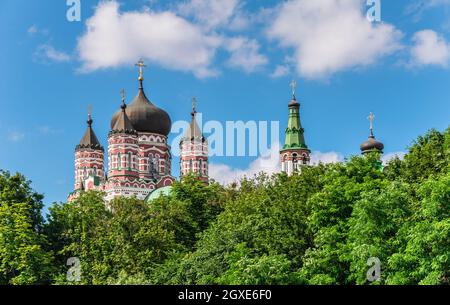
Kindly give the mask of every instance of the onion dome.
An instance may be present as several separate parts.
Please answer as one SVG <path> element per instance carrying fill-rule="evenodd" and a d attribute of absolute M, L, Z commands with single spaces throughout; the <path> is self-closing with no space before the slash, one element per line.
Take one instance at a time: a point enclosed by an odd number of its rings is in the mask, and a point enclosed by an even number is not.
<path fill-rule="evenodd" d="M 380 141 L 376 140 L 373 132 L 373 121 L 375 117 L 371 112 L 369 117 L 370 123 L 370 135 L 367 141 L 363 142 L 360 146 L 360 149 L 363 155 L 371 152 L 376 152 L 383 153 L 384 148 L 384 144 Z"/>
<path fill-rule="evenodd" d="M 198 124 L 196 118 L 197 111 L 196 110 L 196 100 L 197 99 L 193 98 L 192 103 L 192 107 L 191 118 L 192 116 L 191 122 L 188 127 L 185 134 L 182 139 L 181 142 L 188 141 L 199 141 L 204 142 L 206 141 Z"/>
<path fill-rule="evenodd" d="M 167 112 L 157 107 L 149 101 L 145 94 L 143 87 L 142 67 L 144 67 L 143 63 L 141 60 L 138 64 L 140 67 L 140 75 L 139 80 L 140 84 L 138 94 L 130 104 L 126 108 L 126 113 L 132 125 L 137 132 L 145 132 L 158 134 L 166 136 L 170 133 L 171 127 L 171 120 Z M 121 111 L 117 111 L 114 115 L 111 121 L 111 129 L 114 128 L 121 114 Z"/>
<path fill-rule="evenodd" d="M 80 142 L 76 147 L 76 150 L 87 149 L 101 150 L 104 151 L 104 149 L 100 144 L 100 143 L 93 130 L 92 127 L 93 120 L 92 119 L 91 114 L 89 114 L 87 123 L 88 127 Z"/>
<path fill-rule="evenodd" d="M 125 100 L 124 91 L 122 91 L 122 101 L 121 110 L 119 115 L 110 133 L 111 136 L 111 134 L 120 133 L 133 134 L 137 134 L 137 133 L 127 115 L 126 112 L 127 105 L 125 104 Z"/>
<path fill-rule="evenodd" d="M 360 147 L 362 154 L 364 154 L 375 151 L 382 153 L 383 153 L 384 145 L 382 142 L 376 140 L 372 133 L 371 136 L 369 136 L 368 140 L 364 142 L 360 145 Z"/>

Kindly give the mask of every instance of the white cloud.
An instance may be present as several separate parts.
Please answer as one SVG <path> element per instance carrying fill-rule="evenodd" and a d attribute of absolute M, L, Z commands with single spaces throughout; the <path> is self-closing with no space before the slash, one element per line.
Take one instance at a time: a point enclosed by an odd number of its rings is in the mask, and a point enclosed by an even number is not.
<path fill-rule="evenodd" d="M 316 165 L 320 163 L 326 164 L 333 163 L 343 162 L 344 158 L 342 154 L 335 152 L 327 152 L 323 153 L 319 151 L 313 151 L 311 155 L 311 164 Z"/>
<path fill-rule="evenodd" d="M 56 129 L 49 126 L 39 126 L 38 129 L 39 133 L 46 135 L 49 134 L 59 134 L 63 132 L 61 129 Z"/>
<path fill-rule="evenodd" d="M 250 163 L 246 169 L 242 169 L 232 168 L 230 165 L 210 163 L 209 168 L 209 176 L 214 179 L 218 182 L 225 185 L 229 184 L 233 182 L 237 182 L 241 179 L 245 177 L 251 178 L 255 175 L 259 174 L 260 172 L 264 172 L 270 175 L 271 174 L 279 172 L 281 167 L 279 157 L 279 150 L 280 148 L 278 144 L 273 144 L 269 151 Z"/>
<path fill-rule="evenodd" d="M 388 163 L 388 162 L 396 157 L 397 157 L 402 160 L 406 154 L 406 152 L 402 151 L 398 151 L 400 152 L 393 152 L 384 154 L 381 159 L 383 163 L 384 164 Z"/>
<path fill-rule="evenodd" d="M 279 153 L 280 147 L 278 144 L 273 144 L 270 150 L 265 154 L 250 163 L 248 167 L 244 169 L 232 168 L 231 166 L 224 164 L 219 164 L 211 163 L 209 167 L 209 176 L 222 184 L 227 185 L 233 182 L 237 182 L 241 179 L 245 177 L 251 178 L 260 173 L 260 172 L 264 172 L 270 175 L 275 173 L 279 173 L 281 168 Z M 316 165 L 320 163 L 332 163 L 341 162 L 345 159 L 342 155 L 336 152 L 329 152 L 323 153 L 315 150 L 311 155 L 311 164 Z"/>
<path fill-rule="evenodd" d="M 207 77 L 217 74 L 211 67 L 216 50 L 221 45 L 221 38 L 214 35 L 206 35 L 200 27 L 170 12 L 155 12 L 148 10 L 141 12 L 119 12 L 119 5 L 116 1 L 100 2 L 93 16 L 86 21 L 87 31 L 78 41 L 78 47 L 80 58 L 83 63 L 82 70 L 87 72 L 99 69 L 115 67 L 132 64 L 139 58 L 143 58 L 167 68 L 192 72 L 199 77 Z"/>
<path fill-rule="evenodd" d="M 28 34 L 34 34 L 38 32 L 38 29 L 36 25 L 33 25 L 29 27 L 27 31 Z"/>
<path fill-rule="evenodd" d="M 384 23 L 373 23 L 368 21 L 361 9 L 361 1 L 349 0 L 296 0 L 283 2 L 274 13 L 273 21 L 267 31 L 268 38 L 277 40 L 282 47 L 293 49 L 298 73 L 304 77 L 313 78 L 320 78 L 327 77 L 339 71 L 375 64 L 381 57 L 392 53 L 402 47 L 399 42 L 402 35 L 394 26 Z"/>
<path fill-rule="evenodd" d="M 10 132 L 8 136 L 8 140 L 12 141 L 13 142 L 17 142 L 21 141 L 25 138 L 25 134 L 21 132 L 15 131 L 11 132 Z"/>
<path fill-rule="evenodd" d="M 233 30 L 237 30 L 245 28 L 248 25 L 247 20 L 241 10 L 241 4 L 239 0 L 191 0 L 178 5 L 177 10 L 180 15 L 193 18 L 195 22 L 201 24 L 209 30 L 222 27 Z"/>
<path fill-rule="evenodd" d="M 36 25 L 32 25 L 27 29 L 27 33 L 30 35 L 39 34 L 44 35 L 44 36 L 49 34 L 49 33 L 48 29 L 43 29 L 39 27 Z"/>
<path fill-rule="evenodd" d="M 406 5 L 405 13 L 408 15 L 412 15 L 413 17 L 413 21 L 417 22 L 421 20 L 423 13 L 428 10 L 436 7 L 450 5 L 450 0 L 417 0 L 410 3 L 407 7 Z"/>
<path fill-rule="evenodd" d="M 40 61 L 47 62 L 49 61 L 54 62 L 67 62 L 71 60 L 71 58 L 68 54 L 61 51 L 56 50 L 54 47 L 48 44 L 39 45 L 34 54 L 34 58 Z"/>
<path fill-rule="evenodd" d="M 260 47 L 256 40 L 243 37 L 237 37 L 235 38 L 229 38 L 225 44 L 225 49 L 231 53 L 231 55 L 228 61 L 229 66 L 243 69 L 247 73 L 253 72 L 257 70 L 268 63 L 268 58 L 265 56 L 259 53 Z"/>
<path fill-rule="evenodd" d="M 279 78 L 288 75 L 290 71 L 289 67 L 285 65 L 277 65 L 275 69 L 271 75 L 269 76 L 272 78 Z"/>
<path fill-rule="evenodd" d="M 435 32 L 431 30 L 424 30 L 414 33 L 413 40 L 414 44 L 411 50 L 411 64 L 416 66 L 421 65 L 435 65 L 445 67 L 447 67 L 450 59 L 450 44 L 447 43 L 444 38 L 440 36 Z"/>

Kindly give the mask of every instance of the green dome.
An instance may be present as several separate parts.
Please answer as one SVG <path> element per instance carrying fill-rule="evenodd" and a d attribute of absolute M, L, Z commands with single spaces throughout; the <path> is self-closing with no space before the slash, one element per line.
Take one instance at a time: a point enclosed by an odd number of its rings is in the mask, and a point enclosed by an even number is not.
<path fill-rule="evenodd" d="M 169 196 L 172 190 L 172 186 L 164 186 L 166 187 L 159 188 L 153 191 L 145 198 L 145 202 L 149 203 L 150 202 L 158 198 L 162 195 Z"/>

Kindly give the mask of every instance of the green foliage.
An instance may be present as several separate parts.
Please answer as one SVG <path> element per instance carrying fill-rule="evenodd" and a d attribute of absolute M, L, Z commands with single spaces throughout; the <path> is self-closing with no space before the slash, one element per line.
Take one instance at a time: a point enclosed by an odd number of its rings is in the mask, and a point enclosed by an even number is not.
<path fill-rule="evenodd" d="M 42 226 L 42 218 L 40 214 L 42 196 L 32 191 L 29 183 L 22 175 L 18 174 L 12 176 L 7 172 L 0 172 L 0 284 L 32 284 L 49 283 L 52 270 L 53 259 L 52 253 L 45 250 L 46 241 L 45 236 L 40 233 L 40 229 Z"/>
<path fill-rule="evenodd" d="M 435 180 L 431 178 L 419 189 L 419 195 L 420 203 L 413 217 L 414 221 L 404 226 L 398 237 L 403 241 L 401 251 L 393 255 L 389 260 L 389 266 L 392 270 L 392 276 L 388 278 L 388 283 L 395 284 L 450 284 L 450 220 L 449 216 L 450 210 L 450 172 Z"/>
<path fill-rule="evenodd" d="M 18 173 L 11 175 L 9 172 L 0 170 L 0 204 L 7 203 L 13 204 L 18 203 L 25 203 L 30 212 L 30 216 L 32 220 L 32 225 L 36 231 L 41 230 L 43 223 L 43 218 L 41 212 L 43 205 L 42 201 L 44 196 L 35 192 L 31 189 L 31 181 L 27 180 L 24 176 Z"/>
<path fill-rule="evenodd" d="M 237 245 L 235 250 L 226 257 L 227 262 L 230 267 L 223 275 L 216 279 L 216 283 L 224 285 L 259 285 L 263 284 L 270 285 L 282 285 L 300 283 L 300 279 L 296 273 L 291 272 L 292 269 L 291 262 L 285 255 L 264 255 L 256 257 L 252 254 L 252 250 L 246 247 L 244 243 Z"/>
<path fill-rule="evenodd" d="M 442 133 L 432 130 L 414 142 L 403 160 L 395 158 L 382 168 L 379 154 L 352 157 L 342 163 L 305 167 L 301 174 L 288 177 L 281 173 L 270 177 L 262 174 L 225 188 L 216 183 L 206 184 L 191 175 L 174 184 L 171 193 L 147 203 L 133 198 L 118 198 L 105 205 L 102 192 L 84 192 L 74 201 L 52 206 L 45 226 L 40 213 L 43 197 L 33 192 L 23 176 L 0 172 L 0 284 L 28 284 L 45 283 L 68 284 L 222 284 L 226 285 L 243 284 L 352 284 L 360 285 L 379 284 L 450 284 L 450 128 Z M 67 258 L 75 257 L 80 260 L 81 282 L 70 282 L 67 278 Z M 373 257 L 381 260 L 381 278 L 374 283 L 367 279 L 368 259 Z"/>

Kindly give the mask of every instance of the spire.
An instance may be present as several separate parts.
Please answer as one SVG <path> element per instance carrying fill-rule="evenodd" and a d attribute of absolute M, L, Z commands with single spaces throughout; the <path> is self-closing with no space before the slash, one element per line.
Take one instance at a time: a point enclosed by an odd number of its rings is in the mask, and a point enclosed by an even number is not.
<path fill-rule="evenodd" d="M 147 67 L 142 59 L 141 59 L 134 65 L 138 67 L 139 67 L 139 76 L 138 78 L 140 85 L 139 89 L 143 89 L 143 79 L 144 81 L 143 72 L 143 68 L 146 67 Z"/>
<path fill-rule="evenodd" d="M 302 127 L 300 117 L 300 104 L 297 102 L 295 93 L 297 83 L 294 79 L 290 85 L 292 89 L 293 98 L 288 105 L 289 110 L 289 114 L 288 125 L 285 132 L 285 143 L 282 150 L 291 149 L 308 149 L 304 137 L 304 130 Z"/>
<path fill-rule="evenodd" d="M 136 132 L 126 113 L 126 110 L 127 106 L 125 102 L 125 92 L 122 88 L 121 95 L 122 97 L 121 112 L 117 121 L 112 129 L 111 133 L 126 133 L 135 134 Z"/>
<path fill-rule="evenodd" d="M 92 126 L 93 122 L 91 113 L 92 111 L 91 108 L 88 112 L 87 129 L 81 140 L 77 146 L 76 145 L 76 150 L 85 149 L 93 149 L 104 150 L 94 132 Z"/>
<path fill-rule="evenodd" d="M 205 140 L 203 136 L 200 128 L 197 122 L 197 112 L 196 107 L 197 101 L 195 97 L 193 97 L 192 100 L 192 107 L 191 118 L 192 116 L 191 122 L 187 130 L 186 131 L 185 135 L 182 140 L 183 141 L 189 141 L 200 140 L 204 141 Z"/>
<path fill-rule="evenodd" d="M 192 109 L 191 116 L 194 118 L 197 112 L 196 109 L 196 104 L 197 102 L 195 97 L 193 97 L 192 100 Z"/>

